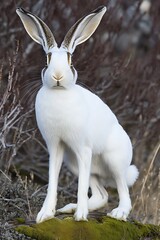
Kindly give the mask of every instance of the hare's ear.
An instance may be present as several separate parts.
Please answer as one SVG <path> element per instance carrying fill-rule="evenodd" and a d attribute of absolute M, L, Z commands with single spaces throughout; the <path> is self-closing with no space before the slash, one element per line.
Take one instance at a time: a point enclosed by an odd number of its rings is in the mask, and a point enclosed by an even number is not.
<path fill-rule="evenodd" d="M 42 45 L 45 52 L 48 53 L 49 49 L 53 47 L 57 46 L 57 44 L 53 35 L 51 31 L 45 23 L 39 18 L 33 14 L 21 8 L 18 8 L 16 11 L 20 18 L 27 32 L 34 41 Z"/>
<path fill-rule="evenodd" d="M 95 10 L 88 15 L 82 18 L 75 23 L 68 32 L 65 37 L 63 42 L 62 43 L 61 47 L 66 48 L 67 48 L 70 53 L 74 53 L 72 52 L 74 51 L 76 46 L 84 42 L 94 33 L 100 22 L 103 16 L 106 11 L 106 7 L 105 6 L 101 6 Z"/>

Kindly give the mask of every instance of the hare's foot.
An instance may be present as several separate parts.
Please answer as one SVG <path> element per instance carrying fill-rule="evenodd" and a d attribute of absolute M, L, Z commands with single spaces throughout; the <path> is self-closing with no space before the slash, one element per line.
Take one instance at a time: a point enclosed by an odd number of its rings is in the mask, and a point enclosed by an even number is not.
<path fill-rule="evenodd" d="M 89 212 L 91 212 L 106 206 L 108 201 L 108 196 L 107 191 L 105 197 L 104 196 L 102 200 L 102 198 L 98 198 L 97 196 L 93 196 L 89 199 L 88 204 L 88 208 Z M 70 203 L 65 206 L 57 210 L 58 213 L 74 213 L 76 210 L 77 206 L 78 205 L 74 203 Z"/>
<path fill-rule="evenodd" d="M 76 221 L 87 221 L 87 218 L 88 210 L 84 211 L 80 210 L 82 209 L 77 210 L 77 204 L 73 203 L 69 203 L 71 204 L 68 204 L 62 208 L 58 209 L 57 212 L 62 213 L 74 213 L 75 211 L 74 217 Z"/>
<path fill-rule="evenodd" d="M 70 203 L 65 206 L 57 210 L 57 212 L 62 213 L 74 213 L 76 210 L 77 206 L 78 205 L 74 203 Z"/>
<path fill-rule="evenodd" d="M 113 218 L 115 218 L 121 220 L 126 221 L 129 213 L 129 211 L 124 208 L 120 207 L 118 207 L 114 209 L 109 213 L 107 215 Z"/>
<path fill-rule="evenodd" d="M 108 194 L 106 190 L 103 185 L 102 185 L 97 177 L 93 175 L 91 175 L 90 180 L 90 186 L 92 194 L 92 195 L 89 200 L 88 202 L 88 206 L 89 212 L 91 212 L 106 206 L 108 202 Z"/>
<path fill-rule="evenodd" d="M 88 202 L 88 208 L 89 212 L 91 212 L 102 208 L 107 206 L 108 200 L 108 195 L 106 191 L 105 192 L 104 190 L 103 195 L 99 196 L 101 195 L 97 194 L 92 195 Z"/>
<path fill-rule="evenodd" d="M 54 217 L 55 213 L 55 211 L 51 209 L 48 209 L 44 207 L 42 207 L 42 208 L 38 214 L 36 220 L 37 223 L 41 223 L 42 222 L 50 219 Z"/>
<path fill-rule="evenodd" d="M 88 213 L 88 209 L 86 208 L 81 208 L 79 207 L 78 209 L 78 205 L 76 211 L 74 215 L 74 219 L 77 221 L 88 221 L 87 218 Z"/>
<path fill-rule="evenodd" d="M 93 186 L 92 189 L 93 194 L 88 201 L 88 208 L 89 212 L 91 212 L 106 206 L 108 201 L 108 196 L 107 192 L 104 188 L 104 187 L 97 184 L 95 184 L 93 189 Z M 65 206 L 57 210 L 57 212 L 62 213 L 73 213 L 75 212 L 77 208 L 77 204 L 73 203 L 70 203 Z"/>

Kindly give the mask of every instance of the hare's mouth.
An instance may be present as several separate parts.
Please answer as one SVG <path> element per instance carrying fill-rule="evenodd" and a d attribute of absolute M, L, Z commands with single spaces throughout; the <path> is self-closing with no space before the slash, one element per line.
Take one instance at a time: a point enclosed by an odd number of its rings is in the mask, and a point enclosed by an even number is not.
<path fill-rule="evenodd" d="M 61 86 L 61 81 L 62 77 L 58 77 L 60 78 L 53 76 L 53 78 L 55 82 L 54 88 L 63 88 L 62 84 Z"/>
<path fill-rule="evenodd" d="M 64 87 L 60 85 L 61 86 L 53 86 L 54 89 L 64 89 Z"/>
<path fill-rule="evenodd" d="M 61 77 L 58 81 L 57 79 L 57 87 L 61 87 L 60 82 Z"/>

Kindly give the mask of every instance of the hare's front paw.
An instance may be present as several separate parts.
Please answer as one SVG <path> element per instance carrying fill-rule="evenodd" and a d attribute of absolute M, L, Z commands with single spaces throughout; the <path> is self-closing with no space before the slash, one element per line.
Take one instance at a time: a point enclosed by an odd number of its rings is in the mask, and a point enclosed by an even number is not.
<path fill-rule="evenodd" d="M 74 215 L 75 220 L 78 221 L 89 221 L 87 219 L 88 211 L 86 210 L 85 212 L 84 210 L 82 211 L 81 209 L 77 209 Z"/>
<path fill-rule="evenodd" d="M 126 221 L 127 217 L 129 213 L 130 212 L 126 211 L 126 209 L 121 207 L 118 207 L 114 209 L 109 213 L 107 215 L 113 218 L 115 218 L 121 220 Z"/>
<path fill-rule="evenodd" d="M 55 213 L 55 211 L 50 209 L 47 209 L 43 207 L 42 208 L 38 214 L 36 220 L 37 223 L 41 223 L 42 222 L 50 219 L 54 217 Z"/>

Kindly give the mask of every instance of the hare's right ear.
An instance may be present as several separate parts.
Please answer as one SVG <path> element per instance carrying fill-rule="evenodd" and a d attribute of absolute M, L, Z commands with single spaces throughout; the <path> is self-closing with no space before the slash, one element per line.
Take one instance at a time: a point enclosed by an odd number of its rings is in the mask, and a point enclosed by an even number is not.
<path fill-rule="evenodd" d="M 45 52 L 48 53 L 49 49 L 53 47 L 57 46 L 57 44 L 53 35 L 51 31 L 45 23 L 39 18 L 33 14 L 27 11 L 22 8 L 17 8 L 17 10 L 16 11 L 20 18 L 27 32 L 34 41 L 42 45 Z"/>
<path fill-rule="evenodd" d="M 106 11 L 106 7 L 104 6 L 100 6 L 95 10 L 91 12 L 91 13 L 77 21 L 70 29 L 66 35 L 63 42 L 62 43 L 61 47 L 64 48 L 65 48 L 72 54 L 76 47 L 78 45 L 84 42 L 94 33 L 98 26 L 103 16 Z"/>

